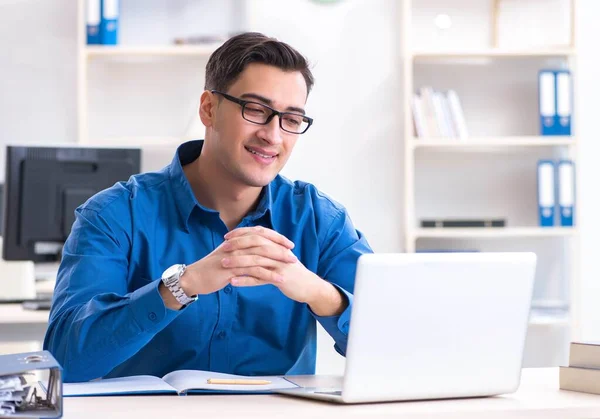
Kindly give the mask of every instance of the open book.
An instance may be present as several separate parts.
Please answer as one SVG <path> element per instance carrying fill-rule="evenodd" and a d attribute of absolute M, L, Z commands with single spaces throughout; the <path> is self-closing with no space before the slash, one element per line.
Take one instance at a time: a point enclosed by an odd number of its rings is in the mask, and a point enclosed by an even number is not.
<path fill-rule="evenodd" d="M 140 394 L 176 394 L 180 395 L 198 393 L 268 393 L 276 390 L 296 388 L 297 385 L 280 376 L 269 376 L 251 377 L 196 370 L 178 370 L 165 375 L 161 378 L 147 375 L 114 378 L 80 383 L 63 383 L 63 393 L 64 397 L 91 396 L 127 395 Z M 269 384 L 253 384 L 249 385 L 235 384 L 209 384 L 208 379 L 223 379 L 262 380 L 269 381 Z"/>

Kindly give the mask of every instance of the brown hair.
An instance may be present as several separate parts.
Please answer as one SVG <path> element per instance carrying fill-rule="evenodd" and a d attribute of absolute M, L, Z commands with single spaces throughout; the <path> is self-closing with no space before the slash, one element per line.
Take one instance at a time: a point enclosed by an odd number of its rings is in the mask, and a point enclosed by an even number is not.
<path fill-rule="evenodd" d="M 304 78 L 307 88 L 307 93 L 310 93 L 314 80 L 305 57 L 292 47 L 285 43 L 256 32 L 247 32 L 232 37 L 211 54 L 206 67 L 205 90 L 217 90 L 226 92 L 244 70 L 249 63 L 259 63 L 274 66 L 284 71 L 300 71 Z"/>

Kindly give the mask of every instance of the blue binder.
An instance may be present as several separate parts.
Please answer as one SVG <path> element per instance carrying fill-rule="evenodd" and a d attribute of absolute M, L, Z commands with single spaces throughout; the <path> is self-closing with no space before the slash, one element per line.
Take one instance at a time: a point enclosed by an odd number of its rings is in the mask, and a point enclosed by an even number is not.
<path fill-rule="evenodd" d="M 86 22 L 87 44 L 90 45 L 94 45 L 101 44 L 100 28 L 101 18 L 101 0 L 86 0 Z"/>
<path fill-rule="evenodd" d="M 574 163 L 570 160 L 561 160 L 558 164 L 558 185 L 559 191 L 558 196 L 558 200 L 560 215 L 561 226 L 574 226 L 575 196 L 575 176 Z"/>
<path fill-rule="evenodd" d="M 540 135 L 557 135 L 558 131 L 557 123 L 556 100 L 556 81 L 555 72 L 551 70 L 540 70 L 538 76 L 539 111 L 540 119 Z"/>
<path fill-rule="evenodd" d="M 61 418 L 63 409 L 63 403 L 62 368 L 48 350 L 38 352 L 20 353 L 5 355 L 0 355 L 0 381 L 4 381 L 3 393 L 10 393 L 10 403 L 1 403 L 0 417 L 7 417 L 2 414 L 7 414 L 6 410 L 14 409 L 16 413 L 8 413 L 8 417 L 12 416 L 26 418 L 42 417 L 47 418 Z M 47 381 L 38 381 L 26 379 L 34 371 L 45 371 L 49 371 Z M 21 386 L 22 390 L 15 388 L 15 381 Z"/>
<path fill-rule="evenodd" d="M 102 45 L 116 45 L 118 38 L 119 3 L 119 0 L 102 0 L 101 28 L 100 33 Z"/>
<path fill-rule="evenodd" d="M 569 70 L 557 70 L 555 74 L 556 85 L 555 89 L 556 93 L 556 112 L 555 121 L 556 135 L 563 135 L 567 136 L 571 135 L 571 120 L 573 103 L 571 74 Z"/>
<path fill-rule="evenodd" d="M 555 166 L 553 161 L 549 160 L 540 160 L 538 163 L 537 176 L 539 219 L 539 225 L 542 227 L 550 227 L 554 226 L 555 200 Z"/>

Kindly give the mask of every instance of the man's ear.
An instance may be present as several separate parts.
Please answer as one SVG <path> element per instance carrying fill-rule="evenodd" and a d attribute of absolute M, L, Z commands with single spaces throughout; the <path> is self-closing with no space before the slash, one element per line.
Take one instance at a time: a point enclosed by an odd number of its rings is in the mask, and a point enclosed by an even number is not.
<path fill-rule="evenodd" d="M 214 94 L 207 90 L 202 93 L 200 101 L 199 115 L 202 122 L 205 127 L 210 127 L 214 125 L 216 110 L 218 103 L 218 98 Z"/>

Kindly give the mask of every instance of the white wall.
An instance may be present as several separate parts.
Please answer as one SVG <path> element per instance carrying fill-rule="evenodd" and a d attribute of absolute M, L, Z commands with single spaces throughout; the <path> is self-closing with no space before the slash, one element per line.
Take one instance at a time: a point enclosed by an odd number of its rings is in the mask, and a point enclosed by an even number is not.
<path fill-rule="evenodd" d="M 0 182 L 4 181 L 4 144 L 72 142 L 76 141 L 76 9 L 74 0 L 20 0 L 20 1 L 0 1 Z"/>
<path fill-rule="evenodd" d="M 298 140 L 295 151 L 283 173 L 290 178 L 308 180 L 346 206 L 356 226 L 366 234 L 376 251 L 398 251 L 401 246 L 402 149 L 401 85 L 400 39 L 398 2 L 394 0 L 350 0 L 327 5 L 305 0 L 288 0 L 285 5 L 286 13 L 282 13 L 280 0 L 251 0 L 247 8 L 249 29 L 263 32 L 290 44 L 303 53 L 313 65 L 312 69 L 316 82 L 307 104 L 307 113 L 316 120 L 310 130 Z"/>
<path fill-rule="evenodd" d="M 576 35 L 579 50 L 578 67 L 578 78 L 575 79 L 579 86 L 580 95 L 575 104 L 578 108 L 580 118 L 577 122 L 576 128 L 582 139 L 579 157 L 579 181 L 578 202 L 580 206 L 581 246 L 581 295 L 582 317 L 582 339 L 587 340 L 600 340 L 600 204 L 600 165 L 597 161 L 600 157 L 600 128 L 598 121 L 600 90 L 600 58 L 597 41 L 600 37 L 600 27 L 597 20 L 600 15 L 600 3 L 596 0 L 578 0 L 579 7 L 578 28 Z"/>
<path fill-rule="evenodd" d="M 310 132 L 301 138 L 284 174 L 312 182 L 346 206 L 358 228 L 364 231 L 376 251 L 400 251 L 402 242 L 401 219 L 402 154 L 400 37 L 398 0 L 347 0 L 327 5 L 305 0 L 287 0 L 283 9 L 281 0 L 249 0 L 245 3 L 248 14 L 248 27 L 279 37 L 302 51 L 314 65 L 316 84 L 306 108 L 316 121 Z M 0 3 L 0 143 L 74 142 L 76 138 L 76 24 L 75 2 L 71 0 L 20 0 Z M 596 41 L 600 36 L 597 18 L 600 14 L 600 3 L 595 0 L 578 0 L 580 11 L 578 22 L 579 63 L 576 81 L 579 85 L 577 133 L 582 135 L 579 165 L 582 238 L 582 301 L 585 315 L 583 325 L 584 338 L 600 340 L 600 268 L 597 256 L 600 206 L 596 183 L 600 176 L 600 166 L 596 161 L 600 148 L 596 137 L 597 99 L 600 95 L 600 64 Z M 321 372 L 337 372 L 342 365 L 336 355 L 326 356 L 319 366 Z M 4 177 L 3 151 L 0 151 L 0 180 Z M 182 1 L 170 6 L 176 13 Z"/>

